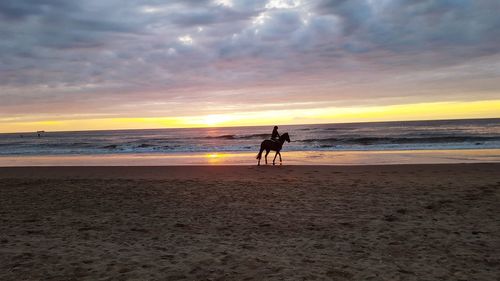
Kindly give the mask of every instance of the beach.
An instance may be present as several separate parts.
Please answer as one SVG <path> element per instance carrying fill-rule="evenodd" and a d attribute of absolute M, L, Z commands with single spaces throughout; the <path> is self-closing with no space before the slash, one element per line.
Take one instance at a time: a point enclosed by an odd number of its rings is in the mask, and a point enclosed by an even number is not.
<path fill-rule="evenodd" d="M 500 273 L 500 203 L 500 163 L 482 164 L 335 166 L 183 166 L 159 167 L 0 167 L 0 280 L 496 280 Z"/>

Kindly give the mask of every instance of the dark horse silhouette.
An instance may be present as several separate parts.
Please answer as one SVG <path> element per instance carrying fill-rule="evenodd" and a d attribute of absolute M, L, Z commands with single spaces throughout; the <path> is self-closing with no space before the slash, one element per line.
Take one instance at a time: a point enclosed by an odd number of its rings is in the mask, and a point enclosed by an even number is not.
<path fill-rule="evenodd" d="M 269 153 L 271 150 L 276 151 L 276 153 L 273 160 L 273 165 L 275 165 L 276 156 L 279 155 L 280 160 L 280 164 L 282 163 L 282 159 L 281 156 L 280 151 L 282 148 L 285 141 L 290 142 L 289 134 L 287 133 L 283 133 L 285 134 L 281 135 L 278 141 L 266 140 L 264 140 L 261 144 L 260 150 L 256 158 L 257 160 L 258 158 L 258 165 L 260 165 L 260 161 L 262 156 L 262 152 L 266 149 L 265 160 L 266 165 L 267 163 L 267 157 Z"/>

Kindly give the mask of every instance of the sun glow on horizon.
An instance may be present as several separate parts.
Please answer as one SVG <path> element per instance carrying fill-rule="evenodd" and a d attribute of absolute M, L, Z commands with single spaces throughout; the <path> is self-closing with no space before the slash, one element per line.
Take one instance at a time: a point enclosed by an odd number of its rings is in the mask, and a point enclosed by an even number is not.
<path fill-rule="evenodd" d="M 32 132 L 40 130 L 51 131 L 97 130 L 128 129 L 175 128 L 214 127 L 248 126 L 269 125 L 276 124 L 285 125 L 323 123 L 373 122 L 378 121 L 398 121 L 477 118 L 500 118 L 500 100 L 488 100 L 484 101 L 462 102 L 463 101 L 407 104 L 380 106 L 332 107 L 311 109 L 271 110 L 195 116 L 167 117 L 146 117 L 75 119 L 46 120 L 28 121 L 5 119 L 0 119 L 0 132 L 4 133 L 17 132 Z"/>

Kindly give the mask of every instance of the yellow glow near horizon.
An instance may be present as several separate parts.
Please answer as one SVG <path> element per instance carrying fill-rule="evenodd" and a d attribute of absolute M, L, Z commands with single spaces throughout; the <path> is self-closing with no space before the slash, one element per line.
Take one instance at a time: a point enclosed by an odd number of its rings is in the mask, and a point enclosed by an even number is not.
<path fill-rule="evenodd" d="M 490 100 L 488 101 L 460 102 L 443 102 L 408 104 L 381 106 L 337 107 L 267 111 L 253 112 L 242 112 L 227 114 L 216 114 L 200 116 L 168 117 L 126 118 L 115 118 L 56 120 L 44 120 L 28 122 L 12 122 L 12 119 L 0 119 L 0 132 L 31 132 L 40 130 L 51 131 L 97 130 L 118 129 L 174 128 L 229 126 L 271 125 L 278 124 L 282 125 L 299 124 L 386 121 L 423 120 L 444 119 L 479 118 L 500 118 L 500 100 Z"/>
<path fill-rule="evenodd" d="M 217 115 L 210 115 L 202 117 L 200 121 L 194 122 L 196 123 L 200 123 L 204 124 L 208 126 L 216 126 L 222 124 L 231 120 L 231 117 L 227 115 L 219 114 Z"/>

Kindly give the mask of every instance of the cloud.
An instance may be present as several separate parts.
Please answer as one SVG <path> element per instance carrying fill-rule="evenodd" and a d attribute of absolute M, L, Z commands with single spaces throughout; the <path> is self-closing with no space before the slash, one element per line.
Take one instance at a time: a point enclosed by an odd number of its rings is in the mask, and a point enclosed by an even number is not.
<path fill-rule="evenodd" d="M 385 1 L 366 1 L 362 0 L 340 1 L 323 0 L 315 7 L 318 13 L 335 15 L 341 19 L 345 37 L 364 44 L 367 50 L 381 48 L 403 53 L 441 51 L 441 48 L 452 47 L 473 48 L 471 55 L 494 54 L 498 52 L 498 47 L 500 31 L 496 27 L 500 26 L 500 21 L 495 12 L 500 6 L 499 1 L 472 1 L 468 0 L 450 1 L 405 1 L 401 0 Z"/>
<path fill-rule="evenodd" d="M 239 108 L 243 110 L 249 106 L 275 107 L 278 103 L 314 106 L 337 103 L 385 103 L 396 100 L 427 101 L 495 97 L 500 89 L 496 79 L 500 73 L 500 18 L 495 14 L 500 8 L 500 2 L 492 0 L 424 1 L 400 0 L 324 0 L 308 1 L 290 0 L 162 1 L 132 0 L 128 1 L 110 0 L 69 1 L 55 0 L 7 0 L 0 3 L 0 117 L 10 116 L 60 114 L 97 114 L 119 116 L 142 115 L 174 116 L 180 114 Z"/>

